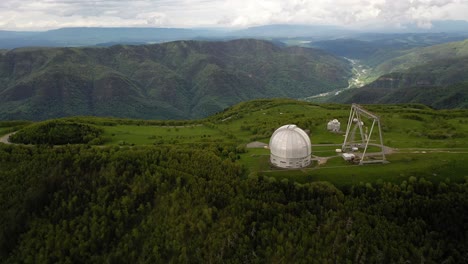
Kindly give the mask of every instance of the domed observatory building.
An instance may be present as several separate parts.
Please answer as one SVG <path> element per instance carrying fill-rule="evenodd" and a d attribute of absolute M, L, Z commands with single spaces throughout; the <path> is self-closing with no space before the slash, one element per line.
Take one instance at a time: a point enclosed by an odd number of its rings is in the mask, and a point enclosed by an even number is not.
<path fill-rule="evenodd" d="M 332 119 L 334 120 L 329 121 L 327 125 L 327 130 L 333 132 L 339 132 L 340 130 L 340 122 L 336 119 Z"/>
<path fill-rule="evenodd" d="M 301 129 L 295 125 L 289 124 L 291 125 L 285 125 L 277 129 L 273 134 L 269 143 L 270 152 L 271 150 L 270 159 L 271 163 L 276 166 L 282 168 L 302 168 L 308 166 L 311 161 L 311 144 L 309 136 Z"/>

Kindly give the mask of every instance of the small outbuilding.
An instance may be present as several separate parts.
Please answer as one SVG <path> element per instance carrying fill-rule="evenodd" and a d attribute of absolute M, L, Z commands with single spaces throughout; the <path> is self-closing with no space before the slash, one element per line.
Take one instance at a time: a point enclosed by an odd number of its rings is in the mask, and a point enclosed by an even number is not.
<path fill-rule="evenodd" d="M 355 155 L 350 153 L 343 153 L 342 156 L 344 160 L 349 161 L 353 161 L 355 159 Z"/>
<path fill-rule="evenodd" d="M 311 164 L 311 142 L 309 136 L 301 129 L 295 125 L 289 124 L 290 125 L 285 125 L 277 129 L 273 134 L 269 143 L 270 153 L 270 160 L 273 165 L 282 168 L 302 168 Z"/>
<path fill-rule="evenodd" d="M 340 122 L 336 119 L 332 119 L 334 120 L 329 121 L 327 125 L 327 130 L 333 132 L 339 132 L 340 130 Z"/>

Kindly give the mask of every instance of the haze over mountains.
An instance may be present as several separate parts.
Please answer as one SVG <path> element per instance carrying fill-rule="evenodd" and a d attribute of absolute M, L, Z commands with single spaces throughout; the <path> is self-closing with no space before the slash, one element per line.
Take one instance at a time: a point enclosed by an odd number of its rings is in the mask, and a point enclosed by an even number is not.
<path fill-rule="evenodd" d="M 195 40 L 199 39 L 220 40 L 243 38 L 263 38 L 267 39 L 288 38 L 310 38 L 314 41 L 359 36 L 364 33 L 385 33 L 389 34 L 416 33 L 430 34 L 443 32 L 468 36 L 468 21 L 434 21 L 431 28 L 420 28 L 412 24 L 403 25 L 399 30 L 359 30 L 329 25 L 298 25 L 280 24 L 249 27 L 244 29 L 237 29 L 221 28 L 217 29 L 209 28 L 191 28 L 117 27 L 82 27 L 62 28 L 44 31 L 0 31 L 0 49 L 10 49 L 19 47 L 38 46 L 58 47 L 67 46 L 85 46 L 123 44 L 147 44 L 181 40 Z"/>

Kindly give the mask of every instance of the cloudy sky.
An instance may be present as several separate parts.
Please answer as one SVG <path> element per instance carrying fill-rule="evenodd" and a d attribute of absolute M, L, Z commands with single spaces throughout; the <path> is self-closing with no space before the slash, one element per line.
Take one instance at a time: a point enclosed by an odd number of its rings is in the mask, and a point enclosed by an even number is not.
<path fill-rule="evenodd" d="M 286 0 L 133 0 L 0 0 L 0 29 L 7 30 L 43 30 L 64 27 L 90 26 L 113 27 L 121 26 L 128 27 L 243 27 L 270 24 L 320 24 L 337 25 L 351 27 L 377 26 L 384 27 L 398 27 L 411 21 L 422 27 L 430 27 L 433 20 L 468 20 L 468 0 Z"/>

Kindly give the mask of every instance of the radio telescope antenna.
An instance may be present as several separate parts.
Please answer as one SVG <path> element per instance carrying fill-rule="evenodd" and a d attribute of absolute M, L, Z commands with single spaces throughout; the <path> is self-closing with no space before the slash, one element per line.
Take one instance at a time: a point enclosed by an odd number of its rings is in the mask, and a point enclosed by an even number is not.
<path fill-rule="evenodd" d="M 360 106 L 356 104 L 352 104 L 349 117 L 344 141 L 342 147 L 342 151 L 345 152 L 349 150 L 354 151 L 358 150 L 358 147 L 364 147 L 359 163 L 361 165 L 367 163 L 385 163 L 386 159 L 384 151 L 383 139 L 380 121 L 380 118 L 376 115 L 366 110 Z M 375 126 L 377 126 L 379 137 L 378 143 L 370 143 L 372 134 Z M 372 124 L 369 133 L 368 132 L 367 126 L 364 134 L 363 126 L 364 128 L 364 123 L 361 118 L 364 117 L 368 120 L 372 120 Z M 369 145 L 380 147 L 380 152 L 368 154 L 367 151 Z M 360 140 L 355 141 L 356 131 L 359 128 Z M 372 160 L 368 158 L 372 156 Z"/>

